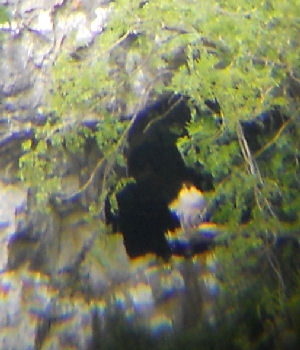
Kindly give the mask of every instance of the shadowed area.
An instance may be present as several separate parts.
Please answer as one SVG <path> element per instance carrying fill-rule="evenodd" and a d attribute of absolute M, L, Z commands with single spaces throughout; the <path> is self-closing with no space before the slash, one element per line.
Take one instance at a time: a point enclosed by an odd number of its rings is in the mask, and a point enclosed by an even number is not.
<path fill-rule="evenodd" d="M 176 146 L 177 139 L 185 134 L 185 125 L 190 119 L 190 111 L 184 98 L 177 96 L 166 96 L 137 115 L 136 120 L 129 133 L 128 168 L 128 175 L 135 179 L 135 183 L 130 183 L 117 194 L 118 210 L 118 217 L 114 218 L 110 215 L 107 207 L 107 223 L 115 221 L 115 226 L 123 235 L 127 254 L 131 257 L 140 256 L 150 252 L 167 259 L 171 256 L 171 250 L 164 234 L 169 230 L 174 230 L 179 224 L 178 218 L 172 214 L 168 206 L 177 196 L 184 182 L 189 182 L 202 189 L 212 189 L 211 176 L 200 173 L 186 166 Z"/>

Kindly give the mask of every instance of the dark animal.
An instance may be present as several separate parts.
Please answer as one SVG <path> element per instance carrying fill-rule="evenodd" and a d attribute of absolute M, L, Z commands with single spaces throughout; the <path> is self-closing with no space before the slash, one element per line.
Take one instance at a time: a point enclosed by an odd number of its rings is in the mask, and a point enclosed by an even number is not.
<path fill-rule="evenodd" d="M 109 200 L 106 201 L 106 219 L 108 223 L 113 223 L 116 230 L 123 234 L 127 254 L 131 257 L 137 257 L 151 252 L 165 259 L 170 258 L 171 250 L 165 237 L 165 231 L 174 229 L 179 223 L 178 219 L 172 215 L 168 207 L 169 203 L 176 197 L 181 188 L 183 182 L 190 182 L 202 190 L 212 189 L 212 179 L 209 174 L 199 173 L 186 166 L 176 146 L 177 138 L 185 134 L 185 125 L 190 119 L 190 112 L 186 102 L 182 97 L 174 96 L 166 96 L 153 105 L 147 108 L 138 115 L 128 137 L 129 147 L 127 158 L 128 175 L 135 179 L 135 183 L 130 183 L 117 194 L 118 210 L 118 216 L 114 218 L 109 209 Z"/>

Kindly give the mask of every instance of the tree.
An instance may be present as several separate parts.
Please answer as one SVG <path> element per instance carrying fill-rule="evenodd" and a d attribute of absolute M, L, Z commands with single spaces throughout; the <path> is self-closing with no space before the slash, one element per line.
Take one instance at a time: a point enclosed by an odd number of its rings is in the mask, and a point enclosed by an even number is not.
<path fill-rule="evenodd" d="M 300 10 L 299 2 L 295 0 L 285 2 L 277 0 L 261 1 L 198 1 L 152 0 L 141 2 L 121 0 L 112 3 L 111 17 L 104 31 L 95 41 L 92 55 L 79 57 L 77 53 L 70 54 L 62 52 L 53 70 L 53 86 L 50 94 L 52 118 L 43 126 L 36 128 L 35 140 L 24 142 L 25 154 L 20 158 L 21 175 L 36 189 L 40 202 L 46 204 L 50 196 L 60 191 L 60 177 L 49 153 L 54 154 L 82 152 L 88 138 L 95 138 L 103 156 L 95 165 L 95 171 L 100 168 L 103 173 L 99 200 L 90 204 L 91 210 L 101 211 L 106 194 L 113 188 L 120 189 L 127 180 L 120 169 L 125 166 L 124 153 L 128 132 L 135 120 L 136 114 L 151 99 L 165 93 L 173 93 L 188 97 L 192 120 L 187 126 L 187 134 L 179 140 L 177 145 L 188 166 L 203 163 L 213 176 L 215 191 L 209 195 L 214 221 L 225 228 L 221 240 L 227 242 L 228 247 L 220 246 L 216 251 L 221 268 L 220 274 L 226 302 L 242 308 L 239 315 L 237 310 L 231 321 L 237 328 L 232 341 L 238 346 L 243 340 L 246 348 L 262 348 L 264 344 L 280 338 L 275 332 L 283 325 L 296 327 L 295 314 L 289 312 L 289 305 L 294 302 L 299 310 L 300 299 L 296 297 L 300 287 L 299 273 L 289 273 L 286 260 L 278 255 L 277 237 L 290 238 L 299 245 L 300 200 L 299 195 L 299 130 L 300 46 L 299 42 L 300 24 L 296 15 Z M 259 335 L 266 331 L 266 338 L 254 344 L 255 332 L 245 332 L 244 325 L 261 327 Z M 83 127 L 82 115 L 91 117 L 98 122 L 95 129 Z M 255 274 L 261 265 L 269 280 L 264 285 L 264 276 Z M 252 318 L 239 326 L 239 317 L 244 313 Z M 244 298 L 249 298 L 257 309 L 249 311 L 250 305 L 244 305 Z M 96 172 L 92 172 L 81 190 L 86 190 Z M 294 259 L 295 251 L 291 249 L 289 258 Z M 129 114 L 132 118 L 121 118 Z"/>

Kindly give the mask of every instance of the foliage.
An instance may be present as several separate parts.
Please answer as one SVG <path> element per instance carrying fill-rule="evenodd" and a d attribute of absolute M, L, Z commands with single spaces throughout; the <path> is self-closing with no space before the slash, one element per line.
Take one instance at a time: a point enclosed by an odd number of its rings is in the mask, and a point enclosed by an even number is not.
<path fill-rule="evenodd" d="M 7 8 L 2 5 L 0 5 L 0 24 L 6 23 L 9 20 L 10 16 L 8 10 L 7 12 Z"/>
<path fill-rule="evenodd" d="M 2 5 L 0 5 L 0 46 L 2 43 L 3 37 L 1 31 L 1 25 L 4 24 L 9 21 L 10 17 L 10 14 L 6 7 Z"/>
<path fill-rule="evenodd" d="M 53 84 L 49 96 L 55 117 L 52 122 L 37 128 L 34 142 L 26 141 L 23 146 L 25 152 L 20 161 L 22 177 L 36 188 L 38 200 L 45 205 L 52 194 L 60 191 L 62 175 L 53 159 L 63 159 L 65 152 L 82 152 L 87 139 L 94 137 L 103 156 L 94 167 L 103 171 L 98 207 L 90 203 L 95 213 L 101 207 L 107 192 L 124 182 L 124 153 L 128 131 L 135 119 L 135 114 L 151 96 L 168 92 L 189 96 L 192 119 L 187 126 L 187 135 L 178 140 L 178 147 L 187 164 L 193 166 L 200 163 L 213 175 L 215 191 L 208 195 L 212 204 L 214 221 L 225 226 L 224 237 L 229 246 L 217 248 L 224 291 L 224 309 L 227 302 L 235 305 L 236 319 L 230 321 L 236 324 L 243 313 L 253 319 L 252 326 L 268 322 L 261 332 L 271 337 L 279 326 L 279 318 L 287 320 L 287 306 L 291 304 L 299 285 L 299 276 L 295 287 L 287 287 L 289 276 L 283 276 L 269 245 L 275 242 L 277 236 L 290 236 L 298 242 L 300 204 L 299 199 L 299 135 L 300 21 L 297 16 L 300 12 L 299 0 L 285 2 L 277 0 L 259 1 L 234 0 L 202 1 L 151 0 L 140 3 L 126 0 L 112 2 L 111 17 L 104 31 L 95 41 L 92 55 L 80 57 L 62 52 L 53 70 Z M 257 141 L 255 150 L 250 147 L 243 123 L 263 123 L 263 115 L 277 106 L 281 119 L 280 127 L 273 127 Z M 236 336 L 237 348 L 250 348 L 253 335 L 243 332 L 242 326 Z M 264 283 L 263 276 L 255 278 L 262 260 L 266 262 L 265 273 L 277 277 Z M 97 120 L 96 130 L 84 128 L 83 118 Z M 221 110 L 208 109 L 207 100 L 216 100 Z M 132 114 L 131 119 L 121 117 Z M 250 304 L 242 304 L 248 298 Z M 88 179 L 82 190 L 90 183 Z M 251 320 L 243 324 L 250 326 Z M 272 292 L 277 280 L 276 290 Z M 242 311 L 238 314 L 238 305 Z"/>

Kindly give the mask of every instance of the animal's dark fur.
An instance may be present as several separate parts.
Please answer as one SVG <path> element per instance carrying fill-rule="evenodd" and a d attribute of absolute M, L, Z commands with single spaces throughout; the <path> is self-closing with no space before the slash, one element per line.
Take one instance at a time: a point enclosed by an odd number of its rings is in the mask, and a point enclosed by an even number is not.
<path fill-rule="evenodd" d="M 126 251 L 131 258 L 151 252 L 167 259 L 172 254 L 164 233 L 169 229 L 173 229 L 178 225 L 178 221 L 172 214 L 168 208 L 168 204 L 177 196 L 183 182 L 190 182 L 202 189 L 208 189 L 212 188 L 211 176 L 198 174 L 193 169 L 187 168 L 176 146 L 176 140 L 185 133 L 185 125 L 190 119 L 190 112 L 185 100 L 174 96 L 164 98 L 152 106 L 147 108 L 138 115 L 129 135 L 128 170 L 129 175 L 137 182 L 128 184 L 124 189 L 117 194 L 118 210 L 118 217 L 113 221 L 108 209 L 106 212 L 107 222 L 115 222 L 115 226 L 123 234 Z M 173 132 L 174 128 L 178 132 Z"/>

